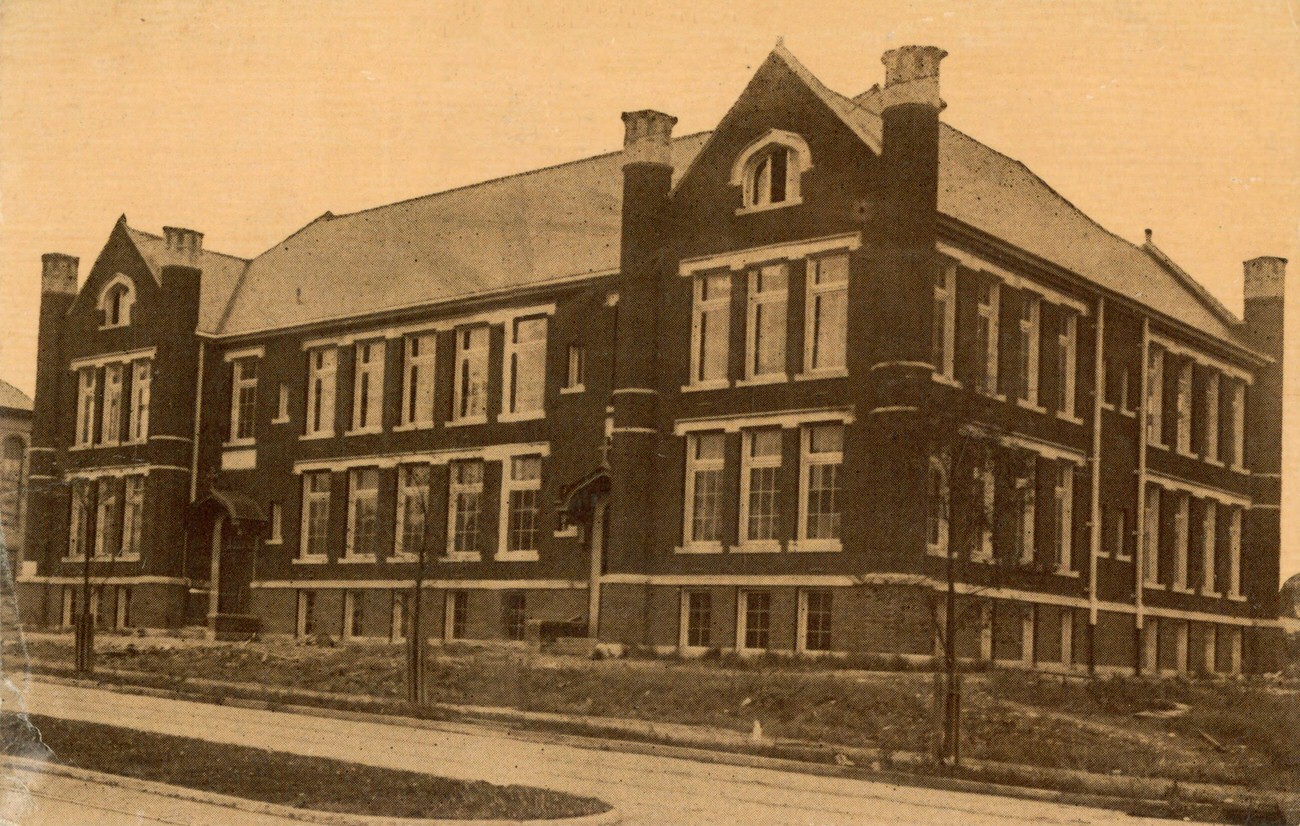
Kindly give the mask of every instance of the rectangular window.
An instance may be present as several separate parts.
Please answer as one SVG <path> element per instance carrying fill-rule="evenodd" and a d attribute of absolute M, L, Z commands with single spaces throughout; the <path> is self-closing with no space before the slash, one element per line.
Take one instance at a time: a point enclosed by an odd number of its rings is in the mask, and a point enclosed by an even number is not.
<path fill-rule="evenodd" d="M 1229 665 L 1231 674 L 1236 675 L 1240 674 L 1242 669 L 1242 629 L 1238 626 L 1225 628 L 1228 637 L 1229 653 Z"/>
<path fill-rule="evenodd" d="M 839 550 L 841 533 L 841 506 L 843 447 L 844 426 L 840 424 L 824 424 L 806 427 L 802 432 L 799 548 L 803 550 Z"/>
<path fill-rule="evenodd" d="M 378 469 L 373 467 L 352 469 L 349 473 L 349 495 L 347 537 L 345 556 L 350 558 L 373 559 L 375 554 L 378 481 Z"/>
<path fill-rule="evenodd" d="M 1041 307 L 1038 295 L 1023 293 L 1019 326 L 1019 392 L 1021 400 L 1032 406 L 1038 406 L 1039 367 L 1041 327 L 1040 322 Z"/>
<path fill-rule="evenodd" d="M 708 648 L 711 643 L 711 593 L 702 591 L 690 591 L 683 594 L 682 616 L 681 621 L 682 633 L 681 646 L 691 648 Z"/>
<path fill-rule="evenodd" d="M 1142 671 L 1147 674 L 1153 675 L 1158 673 L 1159 667 L 1159 621 L 1153 617 L 1146 617 L 1141 632 L 1143 645 L 1142 652 Z"/>
<path fill-rule="evenodd" d="M 1175 647 L 1175 654 L 1176 668 L 1179 673 L 1187 673 L 1189 669 L 1189 623 L 1185 621 L 1177 623 L 1175 627 L 1176 634 Z"/>
<path fill-rule="evenodd" d="M 408 627 L 408 593 L 395 590 L 392 595 L 392 603 L 390 621 L 390 642 L 403 642 L 407 639 Z"/>
<path fill-rule="evenodd" d="M 432 333 L 407 336 L 404 341 L 404 363 L 401 414 L 401 425 L 406 427 L 427 426 L 432 424 L 434 416 L 434 367 L 436 351 L 436 336 Z"/>
<path fill-rule="evenodd" d="M 743 650 L 766 650 L 770 644 L 771 596 L 769 592 L 749 591 L 741 591 L 738 617 L 740 621 L 739 630 L 737 635 L 739 647 Z"/>
<path fill-rule="evenodd" d="M 1204 406 L 1205 412 L 1205 429 L 1203 455 L 1206 460 L 1213 462 L 1218 461 L 1219 451 L 1219 437 L 1220 373 L 1212 372 L 1206 377 Z"/>
<path fill-rule="evenodd" d="M 695 279 L 692 325 L 692 351 L 691 384 L 726 384 L 728 377 L 728 364 L 730 316 L 730 272 L 701 275 Z"/>
<path fill-rule="evenodd" d="M 1077 358 L 1077 314 L 1068 310 L 1062 310 L 1060 331 L 1058 337 L 1058 374 L 1058 390 L 1057 407 L 1062 415 L 1074 417 L 1076 412 Z"/>
<path fill-rule="evenodd" d="M 232 364 L 231 419 L 230 441 L 235 442 L 253 441 L 255 435 L 255 420 L 258 360 L 255 356 L 235 360 Z"/>
<path fill-rule="evenodd" d="M 1000 285 L 986 276 L 981 276 L 978 292 L 977 319 L 977 352 L 980 356 L 978 383 L 981 391 L 988 394 L 996 394 L 998 387 L 999 361 L 999 337 Z"/>
<path fill-rule="evenodd" d="M 978 546 L 971 550 L 972 561 L 988 562 L 993 560 L 993 524 L 995 513 L 994 509 L 996 490 L 993 455 L 986 455 L 978 472 L 973 498 L 978 508 L 982 503 L 982 509 L 975 514 L 981 531 L 981 540 Z"/>
<path fill-rule="evenodd" d="M 936 374 L 948 379 L 954 379 L 954 346 L 956 311 L 956 264 L 946 264 L 937 271 L 933 292 L 932 336 L 931 345 L 931 363 Z"/>
<path fill-rule="evenodd" d="M 1244 417 L 1245 409 L 1245 385 L 1239 381 L 1233 381 L 1231 404 L 1232 449 L 1232 466 L 1237 469 L 1244 469 L 1245 465 L 1244 449 L 1245 445 Z"/>
<path fill-rule="evenodd" d="M 503 629 L 508 640 L 523 641 L 526 635 L 526 598 L 523 592 L 508 592 L 504 595 L 502 610 Z"/>
<path fill-rule="evenodd" d="M 72 480 L 70 490 L 70 507 L 69 558 L 82 559 L 89 546 L 90 515 L 92 511 L 92 483 L 85 480 Z"/>
<path fill-rule="evenodd" d="M 939 458 L 931 458 L 927 474 L 926 499 L 926 541 L 928 553 L 941 556 L 946 555 L 948 546 L 949 504 L 949 493 L 946 468 Z"/>
<path fill-rule="evenodd" d="M 149 431 L 149 415 L 151 380 L 151 360 L 146 359 L 132 362 L 131 400 L 128 425 L 129 441 L 141 444 L 147 440 Z"/>
<path fill-rule="evenodd" d="M 289 421 L 289 386 L 285 383 L 281 383 L 278 389 L 277 410 L 275 419 L 273 421 L 276 423 L 284 423 Z"/>
<path fill-rule="evenodd" d="M 480 519 L 483 493 L 484 463 L 480 460 L 453 461 L 450 471 L 448 522 L 448 557 L 455 559 L 478 559 L 479 553 Z"/>
<path fill-rule="evenodd" d="M 73 626 L 74 614 L 74 609 L 76 586 L 63 586 L 62 593 L 61 626 L 66 628 Z"/>
<path fill-rule="evenodd" d="M 1073 609 L 1062 609 L 1059 616 L 1060 622 L 1060 641 L 1061 663 L 1068 668 L 1073 666 L 1073 636 L 1074 614 Z"/>
<path fill-rule="evenodd" d="M 777 548 L 780 519 L 779 508 L 782 444 L 782 432 L 778 427 L 760 430 L 746 431 L 743 438 L 740 503 L 740 534 L 743 543 Z"/>
<path fill-rule="evenodd" d="M 337 347 L 327 347 L 309 351 L 307 410 L 305 429 L 305 435 L 332 435 L 334 431 L 337 361 Z"/>
<path fill-rule="evenodd" d="M 543 412 L 546 373 L 547 321 L 545 316 L 514 319 L 505 362 L 509 365 L 508 404 L 503 407 L 512 415 L 539 414 Z"/>
<path fill-rule="evenodd" d="M 1217 503 L 1211 499 L 1203 500 L 1204 511 L 1202 527 L 1202 592 L 1211 595 L 1216 594 L 1217 536 Z"/>
<path fill-rule="evenodd" d="M 123 536 L 122 551 L 124 556 L 132 557 L 140 554 L 141 544 L 144 498 L 144 489 L 145 475 L 131 475 L 124 478 Z"/>
<path fill-rule="evenodd" d="M 283 514 L 283 509 L 281 503 L 277 501 L 271 501 L 268 506 L 269 530 L 269 537 L 266 544 L 281 544 L 283 541 L 283 528 L 282 524 Z"/>
<path fill-rule="evenodd" d="M 800 591 L 799 621 L 800 631 L 799 638 L 801 651 L 831 651 L 832 591 Z"/>
<path fill-rule="evenodd" d="M 1057 464 L 1054 494 L 1054 517 L 1056 552 L 1056 563 L 1058 571 L 1069 571 L 1072 565 L 1073 498 L 1074 466 L 1063 462 Z"/>
<path fill-rule="evenodd" d="M 94 553 L 95 557 L 116 557 L 121 549 L 122 538 L 121 525 L 122 507 L 115 479 L 109 477 L 103 477 L 98 480 L 97 487 L 96 536 Z"/>
<path fill-rule="evenodd" d="M 684 531 L 684 544 L 689 547 L 715 548 L 720 545 L 722 528 L 721 513 L 721 500 L 725 439 L 723 433 L 690 434 L 687 439 L 686 486 L 685 495 L 686 511 Z"/>
<path fill-rule="evenodd" d="M 1203 667 L 1206 674 L 1213 674 L 1217 672 L 1216 630 L 1216 626 L 1210 624 L 1204 625 L 1203 638 Z"/>
<path fill-rule="evenodd" d="M 361 591 L 345 591 L 344 619 L 345 623 L 344 632 L 344 638 L 359 638 L 365 636 L 365 593 Z"/>
<path fill-rule="evenodd" d="M 384 340 L 357 343 L 355 347 L 355 359 L 352 428 L 353 432 L 374 432 L 382 429 L 385 347 Z"/>
<path fill-rule="evenodd" d="M 94 425 L 95 405 L 97 393 L 97 371 L 93 368 L 84 368 L 79 371 L 79 384 L 77 414 L 77 422 L 76 445 L 81 446 L 88 446 L 92 444 L 94 431 Z"/>
<path fill-rule="evenodd" d="M 1174 560 L 1174 577 L 1173 588 L 1186 590 L 1188 583 L 1189 536 L 1189 496 L 1185 493 L 1180 493 L 1177 500 L 1177 508 L 1175 515 L 1174 531 L 1175 535 Z"/>
<path fill-rule="evenodd" d="M 298 591 L 297 609 L 297 635 L 302 638 L 314 636 L 316 630 L 315 625 L 315 599 L 316 595 L 315 591 L 302 590 Z"/>
<path fill-rule="evenodd" d="M 468 591 L 452 591 L 447 593 L 446 611 L 444 621 L 445 638 L 450 641 L 466 639 L 467 635 L 468 605 Z"/>
<path fill-rule="evenodd" d="M 1146 422 L 1147 440 L 1151 445 L 1162 446 L 1163 414 L 1163 385 L 1164 351 L 1154 346 L 1149 346 L 1146 394 Z"/>
<path fill-rule="evenodd" d="M 505 509 L 502 535 L 505 541 L 505 553 L 498 558 L 536 559 L 540 530 L 541 481 L 541 457 L 536 455 L 510 457 L 508 464 L 505 485 L 501 499 Z"/>
<path fill-rule="evenodd" d="M 1145 497 L 1145 511 L 1143 517 L 1143 537 L 1142 558 L 1143 582 L 1148 585 L 1155 585 L 1160 583 L 1159 558 L 1161 489 L 1153 485 L 1147 485 Z"/>
<path fill-rule="evenodd" d="M 567 350 L 566 377 L 563 389 L 570 392 L 579 392 L 584 389 L 585 375 L 585 348 L 576 344 L 570 344 Z"/>
<path fill-rule="evenodd" d="M 1114 534 L 1113 540 L 1115 551 L 1114 550 L 1115 559 L 1122 561 L 1130 560 L 1128 537 L 1129 529 L 1128 509 L 1118 507 L 1115 511 Z"/>
<path fill-rule="evenodd" d="M 486 396 L 489 338 L 489 328 L 485 325 L 456 330 L 456 357 L 453 411 L 453 421 L 484 421 L 486 417 Z"/>
<path fill-rule="evenodd" d="M 784 376 L 786 372 L 786 338 L 788 281 L 787 264 L 782 263 L 763 266 L 748 273 L 746 379 Z"/>
<path fill-rule="evenodd" d="M 104 393 L 100 443 L 107 445 L 117 445 L 121 436 L 121 416 L 123 381 L 123 364 L 109 364 L 104 369 Z"/>
<path fill-rule="evenodd" d="M 1193 365 L 1190 360 L 1184 360 L 1178 373 L 1176 402 L 1177 424 L 1176 447 L 1180 453 L 1190 454 L 1192 443 L 1191 435 L 1192 412 L 1192 383 Z"/>
<path fill-rule="evenodd" d="M 1036 459 L 1030 458 L 1016 480 L 1017 491 L 1019 498 L 1019 518 L 1017 522 L 1017 547 L 1020 565 L 1033 564 L 1036 544 L 1035 530 L 1036 525 Z"/>
<path fill-rule="evenodd" d="M 806 323 L 805 342 L 805 370 L 809 372 L 842 370 L 846 364 L 847 291 L 848 287 L 849 259 L 847 253 L 809 259 L 807 267 Z"/>
<path fill-rule="evenodd" d="M 316 471 L 303 474 L 303 498 L 300 557 L 305 560 L 323 561 L 327 554 L 330 499 L 330 471 Z"/>
<path fill-rule="evenodd" d="M 398 486 L 395 521 L 395 537 L 392 561 L 413 561 L 419 558 L 424 545 L 427 516 L 429 503 L 430 469 L 428 465 L 403 465 L 398 470 Z"/>
<path fill-rule="evenodd" d="M 1242 509 L 1234 506 L 1230 509 L 1229 536 L 1229 552 L 1228 567 L 1229 581 L 1228 596 L 1233 597 L 1242 597 L 1241 586 L 1241 564 L 1242 528 Z"/>

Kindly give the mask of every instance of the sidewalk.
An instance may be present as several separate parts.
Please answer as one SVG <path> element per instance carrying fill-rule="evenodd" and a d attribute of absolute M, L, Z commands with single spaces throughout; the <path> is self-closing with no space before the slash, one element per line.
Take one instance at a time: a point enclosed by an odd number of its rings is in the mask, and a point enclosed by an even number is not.
<path fill-rule="evenodd" d="M 484 726 L 422 722 L 419 728 L 386 721 L 323 717 L 199 703 L 52 684 L 37 679 L 27 700 L 32 712 L 258 747 L 504 784 L 517 783 L 598 797 L 617 807 L 628 823 L 681 824 L 732 822 L 763 824 L 936 823 L 978 826 L 1014 822 L 1096 824 L 1115 822 L 1118 812 L 1032 800 L 897 785 L 838 776 L 817 776 L 754 766 L 707 763 L 656 754 L 593 750 L 559 742 L 523 739 Z M 1159 821 L 1125 818 L 1134 824 Z"/>
<path fill-rule="evenodd" d="M 1258 819 L 1262 813 L 1276 811 L 1279 800 L 1291 814 L 1291 821 L 1300 823 L 1300 796 L 1257 792 L 1248 789 L 1138 777 L 1118 776 L 969 759 L 964 761 L 967 779 L 947 778 L 930 774 L 926 755 L 895 752 L 886 757 L 875 750 L 793 740 L 752 739 L 750 735 L 730 730 L 643 720 L 528 711 L 502 707 L 438 704 L 430 707 L 438 719 L 456 719 L 507 727 L 510 736 L 653 754 L 672 754 L 698 760 L 834 776 L 851 776 L 945 790 L 1000 794 L 1011 798 L 1108 807 L 1155 816 L 1178 817 L 1193 811 L 1204 817 L 1220 817 L 1222 812 Z M 174 689 L 123 687 L 124 691 L 166 697 L 194 697 L 263 710 L 305 704 L 304 713 L 355 719 L 379 712 L 397 725 L 445 727 L 455 724 L 411 719 L 405 703 L 375 697 L 192 678 Z M 98 678 L 158 684 L 157 674 L 99 669 Z M 33 667 L 68 672 L 65 664 L 34 661 Z"/>

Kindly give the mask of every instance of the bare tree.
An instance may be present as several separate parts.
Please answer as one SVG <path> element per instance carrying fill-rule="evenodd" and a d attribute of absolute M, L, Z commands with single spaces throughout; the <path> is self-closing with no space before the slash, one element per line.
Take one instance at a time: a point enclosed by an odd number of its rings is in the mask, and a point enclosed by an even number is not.
<path fill-rule="evenodd" d="M 960 764 L 961 678 L 958 659 L 958 637 L 962 629 L 985 622 L 978 595 L 997 584 L 1001 563 L 984 544 L 991 541 L 997 515 L 994 510 L 995 454 L 1001 429 L 978 422 L 984 399 L 971 388 L 950 393 L 930 410 L 928 426 L 932 441 L 927 463 L 927 540 L 944 548 L 945 590 L 931 601 L 931 622 L 942 668 L 942 685 L 936 685 L 935 699 L 941 726 L 936 739 L 936 759 L 954 767 Z M 984 567 L 983 584 L 971 580 L 968 567 L 975 558 L 995 563 Z M 931 475 L 930 462 L 938 462 L 940 469 L 937 481 Z M 1020 495 L 1032 495 L 1032 487 L 1020 490 Z M 964 591 L 965 599 L 958 601 L 958 586 Z"/>

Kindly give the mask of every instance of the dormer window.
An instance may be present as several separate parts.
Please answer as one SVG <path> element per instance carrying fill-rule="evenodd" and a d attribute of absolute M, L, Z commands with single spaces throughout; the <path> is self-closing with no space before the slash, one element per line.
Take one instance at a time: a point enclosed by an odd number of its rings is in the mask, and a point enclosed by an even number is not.
<path fill-rule="evenodd" d="M 733 167 L 731 184 L 742 187 L 742 205 L 737 212 L 742 213 L 785 207 L 801 203 L 801 176 L 812 166 L 810 153 L 806 143 L 799 135 L 778 130 L 771 130 L 749 146 L 737 159 Z"/>
<path fill-rule="evenodd" d="M 129 326 L 135 299 L 134 285 L 126 276 L 118 274 L 107 284 L 100 294 L 99 309 L 102 313 L 101 328 L 108 328 Z"/>

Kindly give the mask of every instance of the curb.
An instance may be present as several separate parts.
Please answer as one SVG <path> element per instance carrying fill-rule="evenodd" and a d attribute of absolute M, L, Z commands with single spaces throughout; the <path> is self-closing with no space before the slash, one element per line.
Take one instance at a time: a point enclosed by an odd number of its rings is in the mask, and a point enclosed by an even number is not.
<path fill-rule="evenodd" d="M 293 702 L 294 689 L 270 689 L 277 699 L 266 700 L 232 696 L 214 697 L 180 687 L 170 689 L 32 673 L 30 679 L 81 687 L 99 688 L 124 693 L 302 715 L 388 724 L 428 730 L 471 732 L 488 728 L 515 739 L 568 745 L 596 750 L 676 758 L 699 762 L 822 776 L 851 778 L 914 787 L 993 795 L 1017 799 L 1118 810 L 1131 815 L 1180 819 L 1187 817 L 1232 822 L 1300 824 L 1300 800 L 1234 787 L 1223 787 L 1230 798 L 1205 790 L 1197 794 L 1196 784 L 1181 784 L 1185 796 L 1178 800 L 1162 799 L 1161 791 L 1180 784 L 1157 778 L 1125 777 L 1126 784 L 1146 784 L 1157 788 L 1131 795 L 1061 790 L 898 770 L 870 768 L 879 759 L 873 750 L 797 742 L 764 744 L 843 755 L 867 761 L 867 765 L 848 765 L 709 748 L 704 735 L 691 745 L 619 738 L 618 733 L 673 740 L 672 736 L 648 721 L 643 732 L 626 725 L 614 734 L 573 734 L 526 727 L 530 724 L 557 724 L 600 730 L 605 719 L 501 708 L 437 704 L 430 707 L 468 718 L 473 722 L 412 717 L 397 713 L 352 710 L 301 704 L 303 698 L 378 706 L 393 705 L 382 698 L 298 690 L 298 702 Z M 262 685 L 203 679 L 204 687 L 268 694 Z M 1115 778 L 1071 770 L 1037 770 L 1072 772 L 1070 779 L 1110 785 Z M 1027 770 L 1016 764 L 968 761 L 972 768 L 1008 771 Z M 896 753 L 895 757 L 919 765 L 922 756 Z M 121 672 L 117 676 L 127 678 L 134 672 Z"/>
<path fill-rule="evenodd" d="M 403 818 L 337 813 L 298 808 L 212 792 L 89 770 L 53 762 L 15 756 L 0 756 L 0 763 L 14 770 L 40 774 L 51 774 L 158 796 L 224 807 L 254 814 L 268 815 L 295 821 L 322 824 L 326 826 L 504 826 L 611 826 L 622 822 L 622 815 L 615 808 L 600 814 L 575 818 L 528 820 L 478 819 L 474 820 L 450 819 Z"/>

